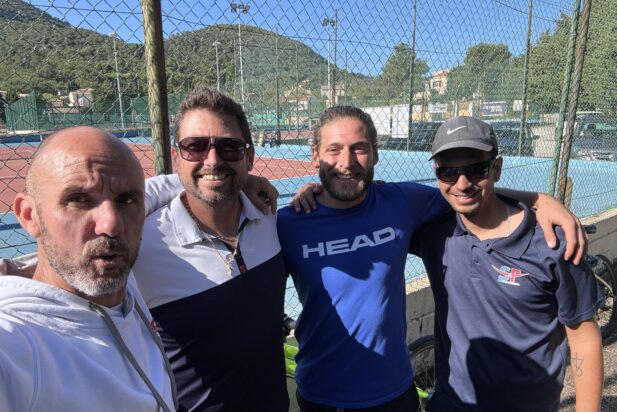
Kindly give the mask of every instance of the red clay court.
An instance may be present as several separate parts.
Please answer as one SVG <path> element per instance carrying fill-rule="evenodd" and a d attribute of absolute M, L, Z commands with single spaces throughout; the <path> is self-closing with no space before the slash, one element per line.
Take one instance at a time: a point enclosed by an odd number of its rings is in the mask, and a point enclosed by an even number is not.
<path fill-rule="evenodd" d="M 25 177 L 29 167 L 29 162 L 33 153 L 36 149 L 36 145 L 11 146 L 13 147 L 0 146 L 0 213 L 8 212 L 16 193 L 23 190 L 25 185 Z M 252 174 L 260 175 L 269 179 L 276 179 L 300 177 L 317 174 L 315 170 L 309 161 L 286 159 L 278 159 L 263 157 L 256 157 Z M 154 154 L 150 145 L 142 144 L 127 143 L 140 161 L 146 176 L 154 176 Z"/>

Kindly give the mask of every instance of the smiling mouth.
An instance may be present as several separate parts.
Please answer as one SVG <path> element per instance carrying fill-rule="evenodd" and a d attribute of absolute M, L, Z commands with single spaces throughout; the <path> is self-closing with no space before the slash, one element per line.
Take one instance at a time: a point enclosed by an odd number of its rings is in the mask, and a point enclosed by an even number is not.
<path fill-rule="evenodd" d="M 208 174 L 200 175 L 199 178 L 203 180 L 210 181 L 216 181 L 223 180 L 229 176 L 229 174 L 223 173 L 217 173 L 215 174 Z"/>
<path fill-rule="evenodd" d="M 461 199 L 470 199 L 476 196 L 479 192 L 480 191 L 476 191 L 469 193 L 458 194 L 452 195 L 455 197 Z"/>
<path fill-rule="evenodd" d="M 337 179 L 345 181 L 349 181 L 354 180 L 357 178 L 358 174 L 354 173 L 346 174 L 336 173 L 332 175 Z"/>

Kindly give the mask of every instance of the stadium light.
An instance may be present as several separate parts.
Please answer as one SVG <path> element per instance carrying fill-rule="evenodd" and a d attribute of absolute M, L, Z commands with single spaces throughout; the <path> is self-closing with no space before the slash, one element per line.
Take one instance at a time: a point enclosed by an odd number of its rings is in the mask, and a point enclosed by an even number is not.
<path fill-rule="evenodd" d="M 125 129 L 124 116 L 122 98 L 118 65 L 117 54 L 116 43 L 117 33 L 113 32 L 108 35 L 112 38 L 113 44 L 114 55 L 116 75 L 116 79 L 118 96 L 120 112 L 121 129 Z"/>
<path fill-rule="evenodd" d="M 237 13 L 238 23 L 239 52 L 240 70 L 241 92 L 241 104 L 244 104 L 245 97 L 244 96 L 244 91 L 243 68 L 242 52 L 241 35 L 241 21 L 240 14 L 242 13 L 246 14 L 251 6 L 240 3 L 231 3 L 230 5 L 231 11 Z"/>
<path fill-rule="evenodd" d="M 215 47 L 215 55 L 216 65 L 217 85 L 217 90 L 220 91 L 220 80 L 219 67 L 219 63 L 218 46 L 222 44 L 217 40 L 215 40 L 212 45 Z"/>

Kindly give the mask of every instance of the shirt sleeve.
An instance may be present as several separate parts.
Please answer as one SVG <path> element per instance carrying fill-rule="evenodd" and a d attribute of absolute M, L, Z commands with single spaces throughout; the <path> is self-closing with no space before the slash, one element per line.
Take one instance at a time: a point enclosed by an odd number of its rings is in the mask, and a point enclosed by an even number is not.
<path fill-rule="evenodd" d="M 184 189 L 176 173 L 167 175 L 159 175 L 146 179 L 145 184 L 145 207 L 146 217 L 163 206 L 171 202 L 172 199 L 184 190 Z"/>
<path fill-rule="evenodd" d="M 558 317 L 560 322 L 565 325 L 571 326 L 593 318 L 598 308 L 603 303 L 603 297 L 598 287 L 595 279 L 587 262 L 585 260 L 581 265 L 576 266 L 560 257 L 557 262 L 555 271 L 558 283 L 556 293 L 556 297 L 558 304 Z"/>
<path fill-rule="evenodd" d="M 7 324 L 0 316 L 0 341 L 3 345 L 0 349 L 0 391 L 0 411 L 30 411 L 36 407 L 38 394 L 37 387 L 42 384 L 50 384 L 40 382 L 39 361 L 35 348 L 31 343 L 21 332 L 18 326 Z"/>
<path fill-rule="evenodd" d="M 415 216 L 419 226 L 431 221 L 442 217 L 452 209 L 437 188 L 411 182 L 407 182 L 400 184 L 408 198 L 411 213 Z"/>

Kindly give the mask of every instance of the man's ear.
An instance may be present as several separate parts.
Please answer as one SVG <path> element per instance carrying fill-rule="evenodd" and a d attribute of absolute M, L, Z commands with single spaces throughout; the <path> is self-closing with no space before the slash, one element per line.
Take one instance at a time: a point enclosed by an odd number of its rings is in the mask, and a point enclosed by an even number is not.
<path fill-rule="evenodd" d="M 33 198 L 25 193 L 18 193 L 15 198 L 13 204 L 13 210 L 20 224 L 28 233 L 31 237 L 38 238 L 41 234 L 39 219 Z"/>
<path fill-rule="evenodd" d="M 503 158 L 499 155 L 495 160 L 493 165 L 494 181 L 494 182 L 498 182 L 500 178 L 501 173 L 503 164 Z"/>
<path fill-rule="evenodd" d="M 171 154 L 175 169 L 178 169 L 179 161 L 178 156 L 179 158 L 179 151 L 178 149 L 174 144 L 171 148 Z"/>
<path fill-rule="evenodd" d="M 249 171 L 253 170 L 254 159 L 254 149 L 252 146 L 246 150 L 245 158 L 247 169 Z"/>
<path fill-rule="evenodd" d="M 312 158 L 312 166 L 317 169 L 319 169 L 320 165 L 320 161 L 318 149 L 317 147 L 313 146 L 312 149 L 311 160 Z"/>

